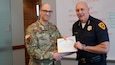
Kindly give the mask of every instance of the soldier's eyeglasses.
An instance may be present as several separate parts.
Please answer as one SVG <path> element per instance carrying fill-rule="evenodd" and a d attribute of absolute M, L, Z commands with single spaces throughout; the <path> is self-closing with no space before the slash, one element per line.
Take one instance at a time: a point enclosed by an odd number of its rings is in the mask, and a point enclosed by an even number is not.
<path fill-rule="evenodd" d="M 48 13 L 52 13 L 54 11 L 48 10 L 50 11 L 46 10 L 42 10 L 43 12 Z"/>

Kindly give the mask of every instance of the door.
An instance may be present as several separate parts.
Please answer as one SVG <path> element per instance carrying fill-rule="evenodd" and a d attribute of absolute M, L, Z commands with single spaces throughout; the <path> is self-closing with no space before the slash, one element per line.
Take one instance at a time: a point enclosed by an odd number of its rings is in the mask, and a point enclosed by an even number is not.
<path fill-rule="evenodd" d="M 11 37 L 12 39 L 11 35 L 12 37 L 11 32 L 11 13 L 10 8 L 11 10 L 10 4 L 10 0 L 0 0 L 0 64 L 5 65 L 13 65 L 12 58 L 12 40 Z"/>
<path fill-rule="evenodd" d="M 23 4 L 24 16 L 24 32 L 28 26 L 37 20 L 36 6 L 37 4 L 40 5 L 41 4 L 41 0 L 23 0 Z M 28 65 L 29 61 L 29 56 L 26 49 L 25 50 L 25 57 L 26 65 Z"/>

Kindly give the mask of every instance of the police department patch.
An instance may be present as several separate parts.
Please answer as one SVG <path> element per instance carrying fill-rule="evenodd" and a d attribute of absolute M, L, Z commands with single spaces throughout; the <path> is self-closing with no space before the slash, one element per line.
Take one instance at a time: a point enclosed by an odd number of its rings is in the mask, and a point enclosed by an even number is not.
<path fill-rule="evenodd" d="M 104 23 L 102 22 L 101 21 L 98 25 L 101 29 L 105 30 L 106 27 Z"/>

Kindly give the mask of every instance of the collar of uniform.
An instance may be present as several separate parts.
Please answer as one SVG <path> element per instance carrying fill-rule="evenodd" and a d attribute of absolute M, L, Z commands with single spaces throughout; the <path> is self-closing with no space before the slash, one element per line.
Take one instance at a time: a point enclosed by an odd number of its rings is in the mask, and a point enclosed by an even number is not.
<path fill-rule="evenodd" d="M 48 20 L 46 23 L 41 23 L 40 20 L 37 20 L 37 24 L 38 22 L 39 24 L 44 26 L 49 25 L 49 24 Z"/>
<path fill-rule="evenodd" d="M 87 24 L 88 26 L 90 23 L 90 21 L 89 18 L 85 25 Z M 79 20 L 78 26 L 82 25 L 81 24 L 81 22 Z"/>
<path fill-rule="evenodd" d="M 41 21 L 37 20 L 38 25 L 40 26 L 42 30 L 48 30 L 49 28 L 49 21 L 47 25 L 45 25 L 39 22 Z"/>

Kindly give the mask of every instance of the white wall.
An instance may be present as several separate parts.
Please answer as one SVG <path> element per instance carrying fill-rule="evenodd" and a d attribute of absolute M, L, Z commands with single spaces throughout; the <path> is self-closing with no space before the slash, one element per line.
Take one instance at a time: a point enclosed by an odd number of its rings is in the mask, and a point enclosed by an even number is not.
<path fill-rule="evenodd" d="M 24 27 L 23 14 L 23 0 L 11 0 L 11 9 L 12 23 L 12 46 L 23 45 L 24 43 Z M 14 50 L 13 53 L 13 65 L 25 65 L 25 50 L 23 49 L 19 49 L 21 50 Z"/>

